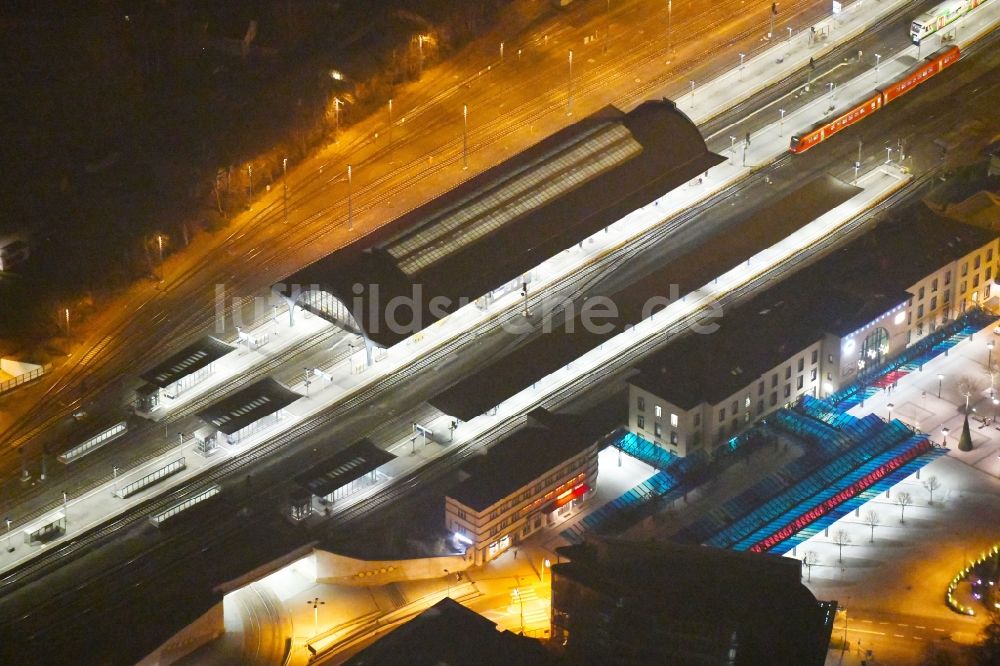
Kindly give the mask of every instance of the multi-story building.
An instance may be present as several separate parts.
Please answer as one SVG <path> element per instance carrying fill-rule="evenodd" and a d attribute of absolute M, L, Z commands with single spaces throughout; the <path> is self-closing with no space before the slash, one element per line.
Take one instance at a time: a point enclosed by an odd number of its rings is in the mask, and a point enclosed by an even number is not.
<path fill-rule="evenodd" d="M 572 663 L 601 664 L 729 664 L 733 665 L 786 664 L 800 666 L 820 666 L 825 662 L 837 602 L 819 602 L 801 582 L 801 563 L 794 559 L 696 546 L 595 539 L 583 544 L 556 549 L 561 561 L 552 567 L 552 642 L 563 647 Z"/>
<path fill-rule="evenodd" d="M 445 520 L 447 528 L 458 542 L 466 544 L 477 565 L 489 561 L 527 536 L 547 525 L 555 524 L 575 511 L 589 496 L 597 477 L 597 443 L 569 428 L 547 426 L 538 422 L 536 409 L 527 425 L 494 446 L 466 472 L 467 477 L 448 492 L 445 501 Z"/>
<path fill-rule="evenodd" d="M 681 457 L 700 450 L 711 451 L 761 417 L 793 402 L 803 395 L 826 396 L 876 369 L 885 361 L 973 307 L 984 306 L 996 298 L 992 286 L 997 273 L 998 241 L 996 234 L 921 210 L 913 219 L 886 222 L 831 255 L 723 315 L 714 333 L 689 335 L 646 360 L 629 382 L 629 429 Z"/>

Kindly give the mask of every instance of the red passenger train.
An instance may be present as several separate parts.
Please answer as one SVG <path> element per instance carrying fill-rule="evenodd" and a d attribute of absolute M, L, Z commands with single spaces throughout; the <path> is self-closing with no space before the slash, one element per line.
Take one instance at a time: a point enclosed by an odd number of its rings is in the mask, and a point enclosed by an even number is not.
<path fill-rule="evenodd" d="M 792 153 L 802 153 L 820 142 L 829 138 L 834 134 L 877 111 L 885 105 L 908 92 L 928 79 L 959 60 L 961 54 L 959 47 L 954 45 L 943 47 L 928 57 L 918 66 L 901 78 L 889 83 L 886 87 L 876 90 L 873 95 L 833 120 L 819 124 L 803 135 L 794 135 L 791 140 L 790 149 Z"/>

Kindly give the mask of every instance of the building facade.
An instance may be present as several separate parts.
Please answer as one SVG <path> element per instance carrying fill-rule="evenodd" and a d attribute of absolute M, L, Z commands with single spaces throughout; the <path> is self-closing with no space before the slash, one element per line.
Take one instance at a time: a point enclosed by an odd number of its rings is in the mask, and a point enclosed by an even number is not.
<path fill-rule="evenodd" d="M 457 542 L 465 545 L 477 565 L 489 561 L 531 534 L 546 526 L 556 524 L 577 510 L 590 495 L 598 474 L 597 442 L 588 443 L 572 433 L 528 426 L 495 446 L 476 470 L 448 493 L 445 499 L 445 524 Z"/>
<path fill-rule="evenodd" d="M 1000 245 L 994 233 L 936 216 L 932 221 L 916 221 L 908 237 L 893 227 L 874 231 L 722 317 L 719 333 L 689 336 L 646 361 L 629 381 L 628 430 L 681 457 L 703 450 L 708 454 L 765 415 L 791 404 L 805 394 L 823 398 L 879 369 L 885 362 L 972 308 L 996 306 L 995 286 Z M 886 265 L 888 255 L 900 264 L 898 269 Z M 884 270 L 872 272 L 871 267 L 882 264 Z"/>

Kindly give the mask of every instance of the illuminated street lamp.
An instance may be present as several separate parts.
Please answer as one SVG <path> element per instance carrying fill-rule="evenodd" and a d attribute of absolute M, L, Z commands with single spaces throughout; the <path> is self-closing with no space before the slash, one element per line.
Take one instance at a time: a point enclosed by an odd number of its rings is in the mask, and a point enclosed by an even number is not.
<path fill-rule="evenodd" d="M 343 103 L 338 97 L 334 97 L 335 126 L 334 138 L 334 142 L 337 143 L 339 139 L 339 121 L 340 111 L 342 107 Z"/>
<path fill-rule="evenodd" d="M 742 81 L 743 79 L 743 73 L 745 54 L 741 52 L 739 55 L 740 60 L 739 67 L 739 80 Z"/>
<path fill-rule="evenodd" d="M 66 335 L 68 336 L 70 333 L 70 309 L 65 307 L 63 312 L 64 318 Z"/>
<path fill-rule="evenodd" d="M 467 120 L 468 116 L 468 105 L 463 103 L 463 170 L 468 169 L 468 124 Z"/>
<path fill-rule="evenodd" d="M 347 169 L 348 195 L 348 229 L 349 231 L 353 230 L 353 220 L 352 197 L 352 166 L 348 164 Z"/>
<path fill-rule="evenodd" d="M 573 79 L 573 52 L 570 48 L 568 52 L 568 77 L 567 100 L 567 116 L 572 114 Z"/>
<path fill-rule="evenodd" d="M 692 109 L 694 108 L 694 98 L 695 88 L 696 84 L 694 80 L 689 80 L 690 90 L 690 101 Z"/>
<path fill-rule="evenodd" d="M 119 467 L 114 465 L 113 470 L 113 490 L 114 494 L 117 494 L 118 490 L 117 475 L 118 477 Z"/>
<path fill-rule="evenodd" d="M 942 442 L 944 446 L 947 446 L 947 437 L 950 431 L 950 429 L 946 427 L 942 427 L 942 435 L 943 439 Z"/>
<path fill-rule="evenodd" d="M 388 139 L 390 160 L 391 162 L 393 155 L 393 102 L 392 98 L 389 98 L 388 103 Z"/>
<path fill-rule="evenodd" d="M 785 109 L 779 109 L 780 116 L 779 119 L 779 136 L 783 136 L 783 121 L 786 111 Z"/>
<path fill-rule="evenodd" d="M 879 78 L 879 69 L 880 61 L 882 56 L 878 53 L 874 54 L 876 59 L 875 74 L 875 81 L 877 85 Z"/>
<path fill-rule="evenodd" d="M 252 164 L 248 164 L 248 177 L 249 197 L 252 201 L 253 195 L 252 169 Z"/>
<path fill-rule="evenodd" d="M 944 375 L 940 373 L 937 375 L 938 381 L 938 392 L 937 396 L 940 400 L 941 397 L 942 391 L 942 384 L 944 376 Z"/>
<path fill-rule="evenodd" d="M 992 362 L 992 352 L 996 343 L 992 339 L 987 343 L 988 353 L 988 358 L 987 369 L 991 368 Z"/>
<path fill-rule="evenodd" d="M 888 414 L 888 421 L 891 422 L 892 420 L 892 410 L 894 406 L 895 405 L 891 402 L 887 404 Z"/>
<path fill-rule="evenodd" d="M 314 612 L 314 635 L 318 635 L 318 610 L 320 605 L 325 605 L 325 601 L 321 601 L 318 597 L 314 597 L 314 599 L 307 601 L 307 604 L 312 605 Z"/>
<path fill-rule="evenodd" d="M 288 158 L 284 157 L 282 162 L 283 170 L 283 202 L 284 212 L 283 216 L 285 225 L 288 221 L 288 195 L 287 172 L 287 166 Z"/>
<path fill-rule="evenodd" d="M 163 235 L 158 233 L 156 237 L 158 250 L 158 254 L 160 273 L 160 282 L 164 282 L 163 255 Z"/>
<path fill-rule="evenodd" d="M 11 531 L 12 521 L 8 516 L 5 519 L 7 530 L 7 552 L 13 552 L 15 549 L 11 541 Z"/>

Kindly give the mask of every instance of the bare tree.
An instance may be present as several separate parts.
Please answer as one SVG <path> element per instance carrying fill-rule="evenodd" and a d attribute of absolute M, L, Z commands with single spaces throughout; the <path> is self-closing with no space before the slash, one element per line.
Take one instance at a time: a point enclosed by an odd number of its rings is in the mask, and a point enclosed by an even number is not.
<path fill-rule="evenodd" d="M 956 384 L 957 392 L 965 398 L 965 413 L 969 413 L 969 404 L 971 395 L 979 392 L 982 387 L 978 379 L 969 375 L 963 375 L 957 380 Z"/>
<path fill-rule="evenodd" d="M 931 505 L 933 504 L 933 495 L 935 491 L 941 487 L 940 481 L 938 480 L 936 476 L 931 476 L 925 480 L 923 484 L 929 493 L 929 500 L 928 504 Z"/>
<path fill-rule="evenodd" d="M 802 562 L 807 567 L 807 581 L 811 582 L 811 567 L 819 563 L 819 557 L 815 551 L 809 551 L 804 554 Z"/>
<path fill-rule="evenodd" d="M 864 516 L 864 520 L 867 525 L 870 526 L 871 532 L 870 539 L 870 543 L 873 543 L 874 539 L 874 530 L 876 526 L 880 524 L 880 515 L 875 510 L 868 510 Z"/>
<path fill-rule="evenodd" d="M 904 517 L 905 507 L 912 504 L 913 502 L 911 495 L 907 492 L 897 492 L 894 501 L 897 504 L 901 507 L 901 514 L 900 523 L 903 524 L 905 523 Z"/>
<path fill-rule="evenodd" d="M 839 551 L 838 561 L 842 563 L 842 552 L 843 546 L 851 543 L 851 538 L 847 530 L 841 529 L 834 533 L 833 539 L 834 543 L 838 545 Z"/>

